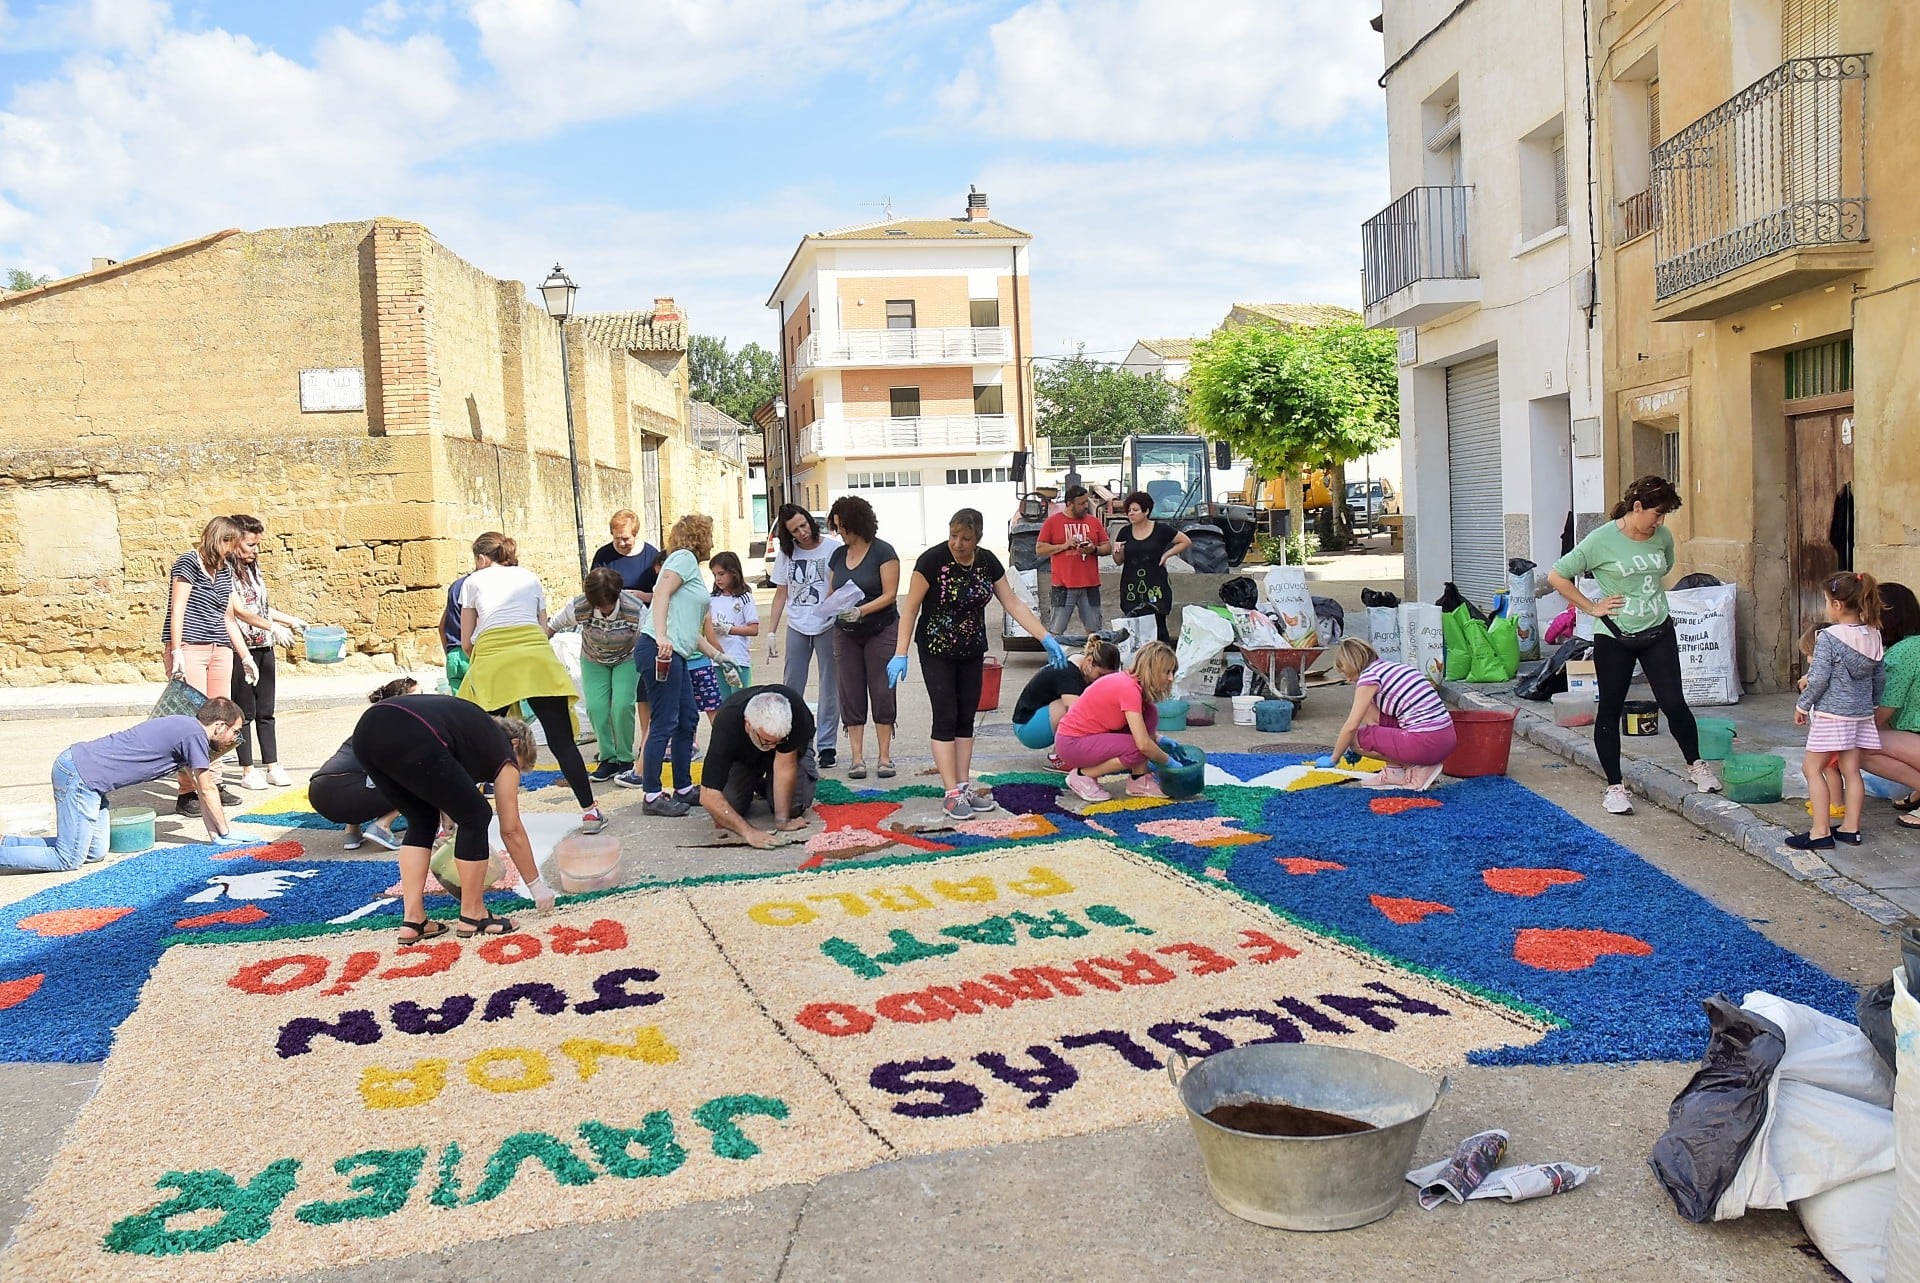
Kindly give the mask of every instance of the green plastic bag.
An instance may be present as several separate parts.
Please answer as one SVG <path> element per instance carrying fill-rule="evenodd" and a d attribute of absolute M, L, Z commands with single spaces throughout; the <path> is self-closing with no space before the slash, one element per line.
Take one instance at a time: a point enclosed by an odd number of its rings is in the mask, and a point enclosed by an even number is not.
<path fill-rule="evenodd" d="M 1492 621 L 1488 626 L 1488 637 L 1504 674 L 1501 680 L 1511 680 L 1516 676 L 1519 663 L 1519 641 L 1517 627 L 1511 618 L 1503 616 Z"/>
<path fill-rule="evenodd" d="M 1469 667 L 1465 680 L 1470 683 L 1496 683 L 1506 680 L 1500 659 L 1494 649 L 1486 622 L 1471 618 L 1463 606 L 1461 629 L 1465 633 L 1470 656 Z"/>
<path fill-rule="evenodd" d="M 1471 614 L 1462 606 L 1443 613 L 1442 621 L 1445 659 L 1444 674 L 1446 679 L 1456 681 L 1466 679 L 1471 671 L 1472 656 L 1467 635 L 1467 623 Z"/>

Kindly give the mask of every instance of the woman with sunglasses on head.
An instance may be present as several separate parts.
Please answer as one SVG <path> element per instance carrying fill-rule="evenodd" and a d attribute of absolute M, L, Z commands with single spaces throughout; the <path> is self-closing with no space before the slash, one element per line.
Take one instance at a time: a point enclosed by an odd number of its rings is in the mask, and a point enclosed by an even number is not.
<path fill-rule="evenodd" d="M 776 590 L 771 602 L 766 648 L 769 663 L 779 658 L 783 644 L 787 651 L 782 683 L 805 695 L 810 665 L 819 671 L 816 756 L 820 767 L 833 767 L 839 727 L 838 684 L 833 635 L 835 620 L 825 603 L 830 593 L 830 559 L 842 545 L 839 539 L 823 532 L 811 513 L 795 504 L 781 505 L 774 528 L 779 550 L 772 575 Z"/>

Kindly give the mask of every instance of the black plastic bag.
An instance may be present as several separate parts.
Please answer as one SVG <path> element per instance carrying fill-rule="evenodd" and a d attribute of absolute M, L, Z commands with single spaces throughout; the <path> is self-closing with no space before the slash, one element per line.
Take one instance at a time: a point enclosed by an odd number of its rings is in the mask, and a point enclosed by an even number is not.
<path fill-rule="evenodd" d="M 1370 608 L 1377 607 L 1394 608 L 1400 604 L 1397 594 L 1390 591 L 1362 587 L 1359 594 L 1363 606 Z"/>
<path fill-rule="evenodd" d="M 1215 697 L 1230 697 L 1240 695 L 1254 695 L 1264 698 L 1272 696 L 1272 689 L 1264 674 L 1240 664 L 1227 666 L 1217 679 L 1214 693 Z"/>
<path fill-rule="evenodd" d="M 1525 558 L 1515 557 L 1509 559 L 1508 564 L 1510 575 L 1521 575 L 1533 570 L 1537 569 L 1537 563 Z"/>
<path fill-rule="evenodd" d="M 1856 1006 L 1856 1024 L 1868 1039 L 1877 1055 L 1890 1071 L 1896 1071 L 1895 1058 L 1895 1032 L 1891 1012 L 1895 983 L 1890 979 L 1861 994 Z"/>
<path fill-rule="evenodd" d="M 1711 574 L 1704 572 L 1695 572 L 1684 577 L 1674 585 L 1674 590 L 1682 590 L 1717 586 L 1721 586 L 1722 581 Z"/>
<path fill-rule="evenodd" d="M 1246 576 L 1238 576 L 1221 583 L 1219 590 L 1219 595 L 1222 602 L 1228 606 L 1243 609 L 1255 609 L 1258 603 L 1258 590 L 1254 580 Z"/>
<path fill-rule="evenodd" d="M 1444 614 L 1465 605 L 1471 617 L 1483 623 L 1491 623 L 1489 615 L 1463 596 L 1454 582 L 1446 580 L 1442 594 L 1435 604 L 1439 606 Z"/>
<path fill-rule="evenodd" d="M 1766 1114 L 1769 1083 L 1785 1051 L 1784 1031 L 1767 1019 L 1740 1008 L 1722 994 L 1703 1002 L 1711 1026 L 1710 1038 L 1702 1064 L 1669 1107 L 1669 1128 L 1654 1145 L 1648 1163 L 1683 1217 L 1695 1224 L 1711 1220 L 1718 1201 L 1729 1187 Z"/>
<path fill-rule="evenodd" d="M 1584 658 L 1591 649 L 1591 643 L 1585 639 L 1573 637 L 1563 642 L 1544 660 L 1521 665 L 1513 692 L 1517 697 L 1537 701 L 1548 701 L 1552 695 L 1566 691 L 1565 666 L 1571 661 Z"/>
<path fill-rule="evenodd" d="M 1312 595 L 1311 599 L 1319 625 L 1319 633 L 1322 645 L 1330 645 L 1342 638 L 1345 632 L 1345 616 L 1343 607 L 1336 599 Z"/>

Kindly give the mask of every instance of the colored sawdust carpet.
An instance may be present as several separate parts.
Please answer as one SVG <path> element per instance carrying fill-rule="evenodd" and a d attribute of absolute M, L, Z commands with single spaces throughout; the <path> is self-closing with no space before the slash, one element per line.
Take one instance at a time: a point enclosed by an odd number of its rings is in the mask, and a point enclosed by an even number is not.
<path fill-rule="evenodd" d="M 751 1193 L 903 1156 L 1073 1134 L 1180 1114 L 1161 1073 L 1168 1053 L 1203 1055 L 1241 1043 L 1314 1041 L 1371 1049 L 1435 1073 L 1472 1052 L 1529 1046 L 1548 1033 L 1547 1021 L 1301 928 L 1239 894 L 1102 842 L 1042 842 L 810 874 L 726 879 L 581 903 L 505 937 L 396 948 L 390 938 L 355 931 L 296 941 L 210 942 L 169 949 L 117 1038 L 98 1093 L 84 1108 L 0 1267 L 10 1280 L 243 1281 L 422 1252 L 450 1252 L 466 1242 Z"/>

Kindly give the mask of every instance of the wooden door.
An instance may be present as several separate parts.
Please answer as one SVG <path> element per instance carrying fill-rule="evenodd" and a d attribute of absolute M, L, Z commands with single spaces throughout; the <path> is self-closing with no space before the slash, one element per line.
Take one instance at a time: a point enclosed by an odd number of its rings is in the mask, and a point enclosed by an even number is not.
<path fill-rule="evenodd" d="M 1853 481 L 1852 406 L 1843 407 L 1792 416 L 1789 420 L 1792 490 L 1792 526 L 1789 546 L 1794 638 L 1811 626 L 1825 620 L 1825 582 L 1838 571 L 1853 568 L 1850 554 L 1844 561 L 1833 541 L 1836 500 Z M 1795 648 L 1796 672 L 1804 667 Z"/>

